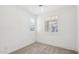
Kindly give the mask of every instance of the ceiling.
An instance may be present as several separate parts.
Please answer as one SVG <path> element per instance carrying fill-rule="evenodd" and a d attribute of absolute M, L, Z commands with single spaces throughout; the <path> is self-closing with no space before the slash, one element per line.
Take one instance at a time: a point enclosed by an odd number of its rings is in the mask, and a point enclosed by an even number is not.
<path fill-rule="evenodd" d="M 22 5 L 24 6 L 20 6 L 26 9 L 32 13 L 36 15 L 43 14 L 41 13 L 46 13 L 52 11 L 53 11 L 59 8 L 64 7 L 64 5 L 41 5 L 43 6 L 35 5 Z"/>

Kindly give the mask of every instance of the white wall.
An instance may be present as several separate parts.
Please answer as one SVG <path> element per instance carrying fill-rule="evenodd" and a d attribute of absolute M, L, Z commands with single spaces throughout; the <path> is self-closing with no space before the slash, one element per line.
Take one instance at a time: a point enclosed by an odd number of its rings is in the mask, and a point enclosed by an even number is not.
<path fill-rule="evenodd" d="M 0 6 L 0 53 L 9 53 L 15 50 L 23 47 L 28 45 L 29 44 L 33 43 L 35 40 L 35 32 L 29 30 L 30 28 L 29 29 L 30 23 L 29 25 L 30 19 L 31 18 L 36 18 L 34 16 L 27 11 L 24 10 L 24 9 L 17 6 Z"/>
<path fill-rule="evenodd" d="M 37 39 L 38 37 L 37 41 L 48 44 L 55 46 L 56 46 L 68 49 L 76 50 L 76 17 L 75 6 L 65 6 L 65 7 L 58 9 L 49 13 L 38 15 L 37 22 L 37 28 L 38 26 L 37 30 L 38 28 L 38 32 Z M 45 22 L 47 16 L 48 18 L 50 16 L 58 16 L 58 22 L 59 28 L 59 32 L 57 33 L 45 32 L 45 26 L 44 28 L 45 24 L 44 26 Z"/>
<path fill-rule="evenodd" d="M 77 48 L 79 53 L 79 6 L 76 6 L 77 11 L 76 9 L 77 13 Z"/>
<path fill-rule="evenodd" d="M 32 14 L 28 11 L 20 7 L 16 6 L 0 6 L 0 53 L 9 53 L 17 49 L 21 48 L 30 44 L 36 41 L 37 41 L 48 44 L 60 47 L 69 49 L 76 50 L 76 23 L 75 25 L 76 21 L 74 20 L 76 20 L 75 7 L 73 6 L 67 6 L 63 8 L 61 8 L 55 11 L 53 11 L 49 13 L 44 14 L 36 16 Z M 59 30 L 59 31 L 60 32 L 56 33 L 45 32 L 44 24 L 45 22 L 45 18 L 49 16 L 58 16 Z M 38 33 L 29 30 L 30 28 L 29 29 L 30 23 L 29 25 L 30 19 L 31 18 L 35 18 L 33 19 L 37 18 L 37 23 L 38 21 L 37 26 L 38 26 L 37 28 Z M 37 35 L 37 40 L 35 40 L 36 38 Z M 79 47 L 79 44 L 78 45 Z"/>

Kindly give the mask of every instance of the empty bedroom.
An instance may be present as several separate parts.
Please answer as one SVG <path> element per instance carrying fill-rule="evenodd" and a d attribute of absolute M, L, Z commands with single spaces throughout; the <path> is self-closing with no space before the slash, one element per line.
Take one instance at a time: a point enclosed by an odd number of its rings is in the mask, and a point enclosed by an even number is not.
<path fill-rule="evenodd" d="M 0 5 L 0 54 L 78 54 L 79 52 L 79 36 L 78 38 L 79 32 L 79 25 L 78 27 L 79 23 L 79 6 L 77 5 Z"/>

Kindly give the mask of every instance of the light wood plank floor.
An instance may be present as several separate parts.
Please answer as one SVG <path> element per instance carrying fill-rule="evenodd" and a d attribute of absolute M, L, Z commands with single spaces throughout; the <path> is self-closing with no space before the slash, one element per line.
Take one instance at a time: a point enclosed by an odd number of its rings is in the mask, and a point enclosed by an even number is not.
<path fill-rule="evenodd" d="M 77 54 L 77 52 L 70 50 L 65 49 L 53 46 L 41 43 L 35 42 L 37 43 L 34 43 L 28 46 L 23 48 L 11 53 L 12 54 Z"/>

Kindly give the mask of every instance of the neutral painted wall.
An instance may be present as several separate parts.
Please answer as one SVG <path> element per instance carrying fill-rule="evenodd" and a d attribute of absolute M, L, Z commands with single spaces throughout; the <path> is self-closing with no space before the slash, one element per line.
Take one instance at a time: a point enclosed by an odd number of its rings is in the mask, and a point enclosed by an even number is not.
<path fill-rule="evenodd" d="M 38 30 L 37 41 L 48 44 L 55 46 L 56 46 L 68 49 L 76 50 L 76 13 L 75 6 L 67 6 L 63 7 L 54 11 L 53 11 L 49 13 L 38 15 L 37 22 L 37 26 L 38 27 L 37 30 L 38 28 L 37 32 Z M 47 17 L 49 17 L 50 16 L 58 16 L 58 20 L 59 32 L 57 33 L 49 32 L 45 32 L 45 22 Z"/>
<path fill-rule="evenodd" d="M 79 53 L 79 6 L 76 6 L 77 16 L 77 49 Z"/>
<path fill-rule="evenodd" d="M 9 53 L 17 49 L 21 48 L 30 44 L 36 41 L 37 41 L 48 44 L 60 47 L 69 49 L 76 50 L 76 28 L 75 30 L 76 26 L 75 24 L 76 22 L 75 7 L 73 6 L 67 6 L 51 12 L 44 14 L 36 16 L 32 14 L 28 11 L 27 10 L 22 8 L 19 6 L 0 6 L 0 53 Z M 59 32 L 57 33 L 45 32 L 44 24 L 45 24 L 46 17 L 48 17 L 49 16 L 58 16 L 58 18 Z M 37 17 L 37 29 L 38 29 L 37 31 L 38 33 L 28 30 L 30 29 L 29 26 L 30 26 L 29 21 L 30 23 L 30 18 L 34 18 L 35 20 Z M 34 39 L 38 38 L 37 39 L 37 40 Z M 79 47 L 79 44 L 78 45 Z"/>
<path fill-rule="evenodd" d="M 30 24 L 30 18 L 36 18 L 26 10 L 26 12 L 24 9 L 17 6 L 0 6 L 0 53 L 9 53 L 17 49 L 21 48 L 30 44 L 34 42 L 35 40 L 35 32 L 33 31 L 28 30 L 31 28 L 29 28 Z"/>

